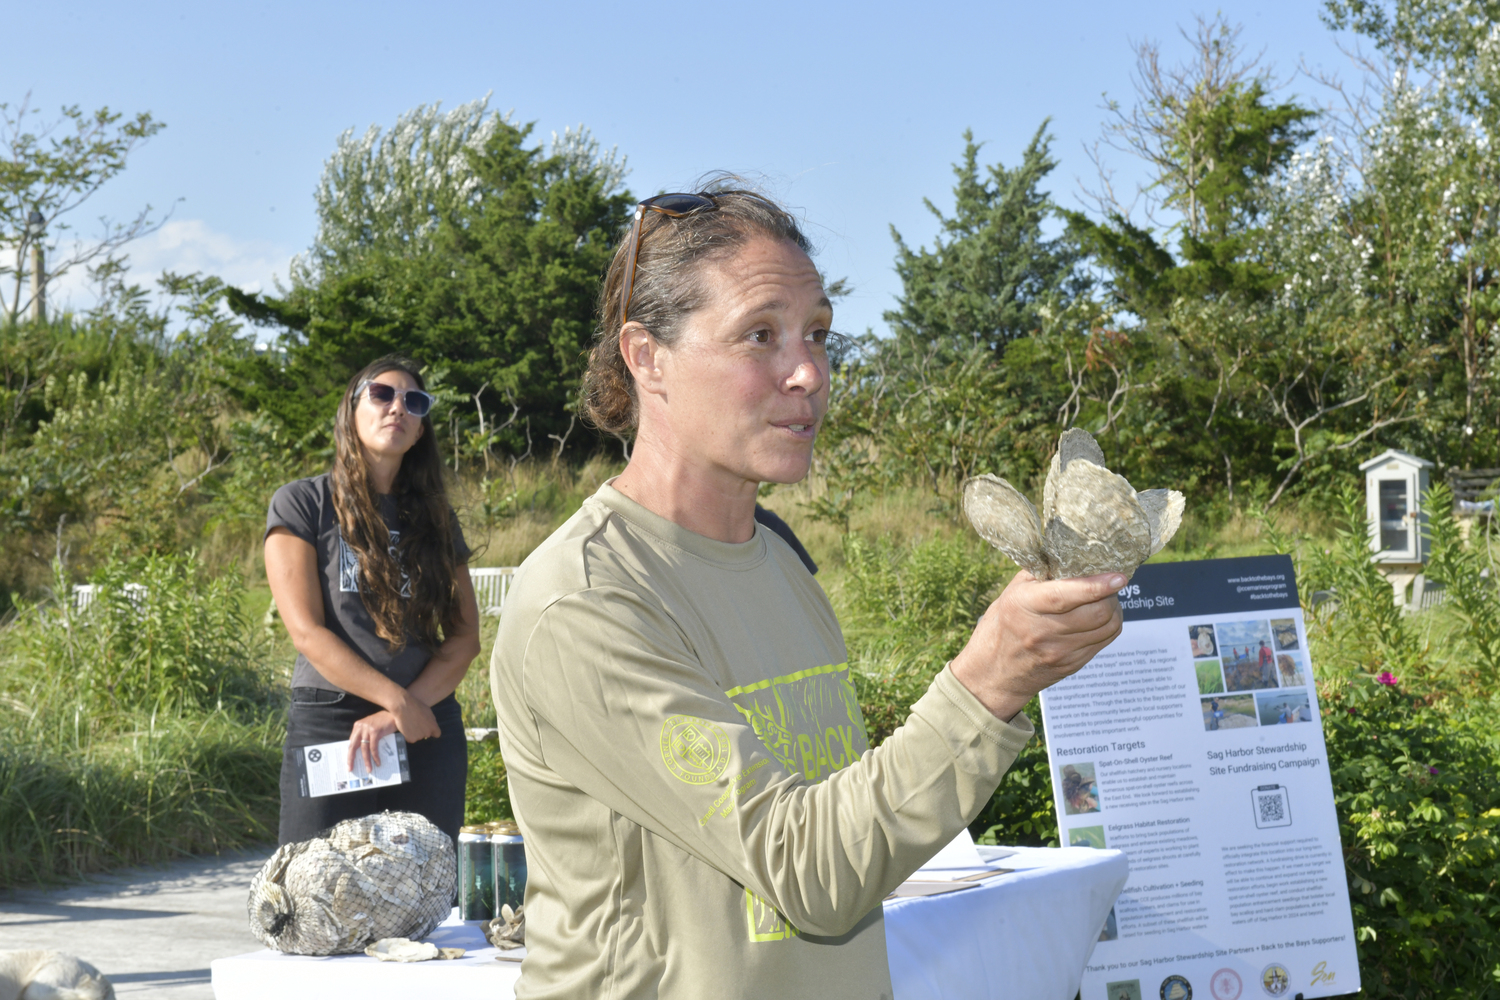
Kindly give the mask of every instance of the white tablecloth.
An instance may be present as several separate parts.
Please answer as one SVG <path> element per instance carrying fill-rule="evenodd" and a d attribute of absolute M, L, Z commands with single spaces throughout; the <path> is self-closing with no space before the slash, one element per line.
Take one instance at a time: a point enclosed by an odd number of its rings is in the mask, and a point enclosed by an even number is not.
<path fill-rule="evenodd" d="M 1108 913 L 1128 876 L 1128 865 L 1122 852 L 1084 848 L 979 848 L 988 862 L 1017 870 L 944 895 L 895 899 L 885 902 L 885 924 L 895 1000 L 1070 1000 L 1077 993 L 1083 969 Z M 428 940 L 442 946 L 469 949 L 463 959 L 410 964 L 382 963 L 362 955 L 322 958 L 282 955 L 268 950 L 211 962 L 215 1000 L 324 1000 L 333 996 L 365 1000 L 406 1000 L 428 996 L 454 1000 L 512 1000 L 521 964 L 497 959 L 502 953 L 485 943 L 478 925 L 453 921 L 443 924 Z"/>

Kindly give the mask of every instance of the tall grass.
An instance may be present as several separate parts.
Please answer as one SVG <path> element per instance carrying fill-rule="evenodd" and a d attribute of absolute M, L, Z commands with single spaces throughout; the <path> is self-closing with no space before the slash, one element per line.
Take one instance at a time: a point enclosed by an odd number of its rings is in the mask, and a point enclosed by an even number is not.
<path fill-rule="evenodd" d="M 274 837 L 278 805 L 277 781 L 284 724 L 284 697 L 271 673 L 272 647 L 245 619 L 239 578 L 228 574 L 205 580 L 190 556 L 154 556 L 131 564 L 109 563 L 96 575 L 97 597 L 87 612 L 74 607 L 66 577 L 58 572 L 51 597 L 22 603 L 0 631 L 0 720 L 7 737 L 0 745 L 0 886 L 52 881 L 124 864 L 233 847 Z"/>

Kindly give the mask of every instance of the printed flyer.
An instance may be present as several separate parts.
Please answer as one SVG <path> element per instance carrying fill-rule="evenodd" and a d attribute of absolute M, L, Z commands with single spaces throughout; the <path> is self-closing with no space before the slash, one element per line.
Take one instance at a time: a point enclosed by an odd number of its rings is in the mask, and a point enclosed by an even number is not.
<path fill-rule="evenodd" d="M 319 797 L 399 784 L 410 780 L 407 744 L 399 732 L 386 735 L 378 741 L 379 762 L 372 771 L 367 769 L 362 754 L 356 754 L 353 771 L 346 769 L 349 747 L 349 740 L 306 746 L 294 755 L 301 797 Z"/>
<path fill-rule="evenodd" d="M 1284 556 L 1143 565 L 1120 595 L 1125 624 L 1121 636 L 1077 674 L 1043 692 L 1041 700 L 1062 842 L 1125 851 L 1132 871 L 1085 970 L 1080 1000 L 1163 1000 L 1324 997 L 1356 993 L 1360 988 L 1354 931 L 1314 676 L 1291 560 Z"/>

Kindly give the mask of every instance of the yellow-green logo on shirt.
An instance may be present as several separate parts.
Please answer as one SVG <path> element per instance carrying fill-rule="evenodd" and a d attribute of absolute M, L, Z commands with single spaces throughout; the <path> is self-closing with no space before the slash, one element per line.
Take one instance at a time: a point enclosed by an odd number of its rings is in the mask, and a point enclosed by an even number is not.
<path fill-rule="evenodd" d="M 726 690 L 725 694 L 750 724 L 757 736 L 787 772 L 801 772 L 809 782 L 817 782 L 856 761 L 869 747 L 861 710 L 845 663 L 811 668 Z"/>
<path fill-rule="evenodd" d="M 717 779 L 727 767 L 730 756 L 730 740 L 724 729 L 716 723 L 699 718 L 675 714 L 664 721 L 660 737 L 661 756 L 668 770 L 681 781 L 696 785 L 709 783 Z"/>

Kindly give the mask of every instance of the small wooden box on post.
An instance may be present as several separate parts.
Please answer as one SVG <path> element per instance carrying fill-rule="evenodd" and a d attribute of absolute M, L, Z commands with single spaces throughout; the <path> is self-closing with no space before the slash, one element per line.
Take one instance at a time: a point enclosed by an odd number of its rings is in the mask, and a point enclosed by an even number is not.
<path fill-rule="evenodd" d="M 1420 578 L 1431 547 L 1422 529 L 1426 519 L 1420 505 L 1429 485 L 1429 471 L 1435 463 L 1399 450 L 1390 449 L 1362 464 L 1360 468 L 1365 474 L 1368 525 L 1372 558 L 1392 584 L 1395 602 L 1399 606 L 1407 606 L 1407 590 Z M 1416 594 L 1411 603 L 1421 605 L 1421 594 Z"/>

